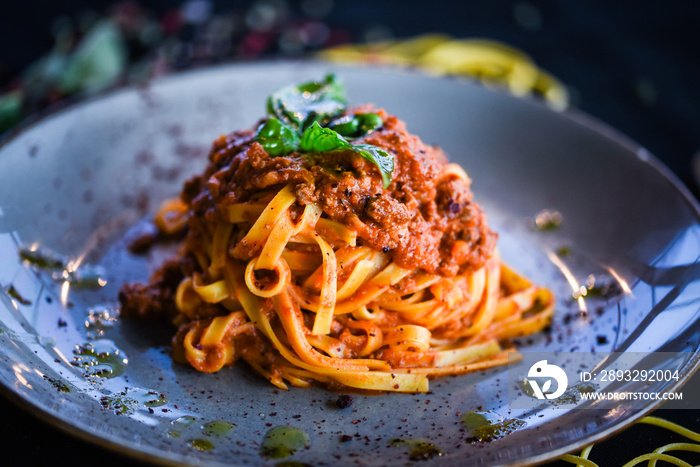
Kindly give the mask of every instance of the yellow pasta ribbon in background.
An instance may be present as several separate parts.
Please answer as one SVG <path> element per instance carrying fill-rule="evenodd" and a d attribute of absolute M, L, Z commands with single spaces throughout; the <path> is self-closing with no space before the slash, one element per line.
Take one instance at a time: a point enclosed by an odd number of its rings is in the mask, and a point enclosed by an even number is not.
<path fill-rule="evenodd" d="M 376 42 L 362 45 L 345 45 L 325 50 L 319 53 L 321 58 L 335 62 L 381 64 L 417 67 L 433 74 L 466 76 L 474 78 L 488 85 L 495 85 L 505 89 L 517 96 L 541 95 L 547 104 L 558 111 L 568 107 L 569 97 L 565 86 L 553 76 L 538 68 L 532 59 L 520 50 L 495 41 L 480 39 L 456 39 L 440 34 L 427 34 L 404 40 Z"/>

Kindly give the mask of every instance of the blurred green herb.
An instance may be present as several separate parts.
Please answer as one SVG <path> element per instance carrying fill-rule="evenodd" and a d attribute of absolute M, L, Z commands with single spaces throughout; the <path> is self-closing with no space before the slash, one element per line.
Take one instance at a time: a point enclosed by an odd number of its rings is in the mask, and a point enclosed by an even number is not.
<path fill-rule="evenodd" d="M 558 248 L 556 252 L 557 256 L 563 257 L 572 255 L 572 251 L 571 248 L 566 246 L 561 246 L 563 247 Z"/>
<path fill-rule="evenodd" d="M 31 301 L 24 298 L 17 290 L 14 286 L 15 285 L 10 284 L 10 285 L 5 287 L 5 292 L 12 298 L 18 301 L 20 304 L 25 305 L 31 305 L 32 303 Z"/>
<path fill-rule="evenodd" d="M 22 98 L 19 92 L 8 94 L 0 97 L 0 133 L 11 128 L 18 123 L 21 119 Z"/>
<path fill-rule="evenodd" d="M 74 41 L 75 31 L 69 26 L 64 26 L 56 34 L 56 39 L 52 51 L 36 61 L 25 70 L 21 78 L 21 90 L 0 97 L 0 133 L 11 128 L 22 120 L 23 116 L 53 102 L 61 97 L 81 92 L 91 92 L 99 90 L 115 82 L 123 73 L 127 66 L 127 52 L 123 36 L 116 24 L 108 19 L 94 23 L 87 28 L 79 41 Z"/>
<path fill-rule="evenodd" d="M 59 87 L 63 92 L 70 94 L 86 90 L 96 90 L 108 85 L 118 78 L 127 66 L 126 53 L 121 34 L 114 24 L 108 21 L 104 21 L 96 24 L 83 39 L 73 53 L 68 57 L 63 72 L 59 78 Z"/>

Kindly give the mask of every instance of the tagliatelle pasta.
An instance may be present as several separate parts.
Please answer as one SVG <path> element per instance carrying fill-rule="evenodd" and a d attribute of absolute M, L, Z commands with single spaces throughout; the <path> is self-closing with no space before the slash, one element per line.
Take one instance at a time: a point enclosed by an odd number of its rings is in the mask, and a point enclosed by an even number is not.
<path fill-rule="evenodd" d="M 512 349 L 509 339 L 538 332 L 549 323 L 554 303 L 553 295 L 503 265 L 495 249 L 495 235 L 488 229 L 485 216 L 471 198 L 470 179 L 461 167 L 447 163 L 439 148 L 426 146 L 416 137 L 406 132 L 402 121 L 370 106 L 348 110 L 344 107 L 327 117 L 323 125 L 281 119 L 278 128 L 263 120 L 257 133 L 246 130 L 215 141 L 205 173 L 187 182 L 180 199 L 167 201 L 157 214 L 156 223 L 166 234 L 188 225 L 182 251 L 155 274 L 148 285 L 127 284 L 119 294 L 125 316 L 168 316 L 179 329 L 173 340 L 176 357 L 203 372 L 215 372 L 242 359 L 279 389 L 315 383 L 379 391 L 426 392 L 430 377 L 459 374 L 505 364 Z M 363 133 L 353 130 L 369 120 L 375 127 Z M 301 133 L 281 142 L 275 139 L 293 130 Z M 300 88 L 298 95 L 311 94 L 323 88 Z M 281 143 L 291 147 L 288 154 L 277 154 Z M 307 105 L 316 105 L 328 96 L 324 95 Z M 346 126 L 356 118 L 359 125 Z"/>

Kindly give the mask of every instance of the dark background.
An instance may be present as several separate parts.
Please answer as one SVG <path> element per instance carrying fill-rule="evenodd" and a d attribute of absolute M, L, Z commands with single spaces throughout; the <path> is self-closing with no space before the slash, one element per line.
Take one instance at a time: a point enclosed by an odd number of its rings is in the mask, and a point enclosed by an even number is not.
<path fill-rule="evenodd" d="M 304 19 L 309 4 L 332 4 L 332 9 L 320 19 L 334 31 L 333 41 L 362 42 L 368 38 L 409 37 L 428 32 L 443 32 L 459 38 L 488 38 L 505 42 L 528 53 L 540 67 L 557 77 L 569 87 L 574 105 L 628 135 L 660 158 L 693 190 L 698 193 L 692 174 L 691 158 L 700 148 L 700 26 L 700 2 L 672 0 L 655 2 L 590 0 L 576 1 L 535 0 L 531 1 L 411 1 L 267 0 L 286 5 L 292 21 Z M 49 50 L 53 42 L 51 31 L 58 17 L 78 18 L 88 9 L 105 15 L 117 2 L 106 0 L 30 0 L 0 2 L 0 87 L 11 84 L 25 67 Z M 133 3 L 143 6 L 154 18 L 161 18 L 168 12 L 178 8 L 184 2 L 156 0 Z M 263 1 L 212 1 L 213 13 L 235 11 L 243 16 L 250 7 Z M 277 54 L 281 51 L 271 43 L 262 56 Z M 191 33 L 185 28 L 178 35 L 186 36 Z M 131 49 L 132 57 L 144 51 Z"/>
<path fill-rule="evenodd" d="M 664 162 L 697 197 L 699 190 L 693 167 L 693 155 L 700 152 L 700 2 L 671 0 L 660 2 L 586 0 L 565 2 L 552 0 L 455 2 L 439 0 L 425 2 L 399 1 L 324 1 L 333 8 L 320 18 L 332 30 L 332 41 L 360 43 L 368 39 L 409 37 L 430 32 L 442 32 L 458 38 L 487 38 L 504 42 L 529 54 L 540 67 L 557 77 L 568 86 L 574 106 L 594 116 L 637 141 Z M 88 9 L 104 15 L 111 12 L 116 2 L 76 0 L 10 1 L 0 1 L 0 92 L 18 86 L 20 72 L 52 47 L 51 31 L 57 17 L 77 18 Z M 104 465 L 120 465 L 134 462 L 79 441 L 39 422 L 8 402 L 0 401 L 0 445 L 4 446 L 3 464 L 44 465 L 57 462 L 74 463 L 99 462 Z M 653 427 L 634 426 L 592 450 L 592 458 L 602 466 L 620 465 L 637 455 L 680 438 Z M 661 411 L 656 414 L 696 430 L 700 430 L 700 410 Z M 182 2 L 160 1 L 135 2 L 157 19 L 180 6 Z M 242 13 L 261 1 L 230 2 L 212 1 L 214 14 L 234 10 Z M 303 19 L 313 1 L 283 2 L 294 21 Z M 257 57 L 277 56 L 285 52 L 273 41 Z M 129 51 L 131 59 L 143 59 L 149 52 L 132 46 Z M 233 53 L 222 59 L 234 60 L 240 57 Z M 190 33 L 186 29 L 177 33 L 186 37 Z"/>

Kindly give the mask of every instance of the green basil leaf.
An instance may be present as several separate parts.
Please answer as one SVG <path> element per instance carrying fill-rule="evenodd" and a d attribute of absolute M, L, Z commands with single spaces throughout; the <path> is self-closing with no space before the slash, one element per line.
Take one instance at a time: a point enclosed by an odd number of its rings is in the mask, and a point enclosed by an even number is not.
<path fill-rule="evenodd" d="M 394 156 L 383 149 L 369 144 L 352 145 L 352 149 L 376 165 L 381 173 L 384 189 L 388 188 L 391 183 L 393 170 L 394 170 Z"/>
<path fill-rule="evenodd" d="M 366 113 L 364 114 L 356 114 L 356 118 L 357 118 L 359 122 L 358 127 L 359 135 L 357 136 L 362 136 L 371 132 L 382 126 L 384 122 L 382 118 L 378 114 L 370 113 Z"/>
<path fill-rule="evenodd" d="M 358 133 L 359 127 L 359 119 L 353 115 L 349 114 L 336 119 L 329 123 L 328 128 L 332 129 L 338 133 L 342 136 L 347 137 L 354 137 Z"/>
<path fill-rule="evenodd" d="M 327 126 L 345 137 L 352 138 L 357 138 L 365 135 L 375 130 L 383 125 L 383 120 L 378 114 L 368 113 L 360 113 L 353 115 L 345 115 L 332 121 Z"/>
<path fill-rule="evenodd" d="M 351 149 L 377 166 L 382 177 L 384 188 L 387 188 L 391 182 L 394 165 L 394 156 L 383 149 L 372 145 L 366 144 L 351 145 L 346 139 L 335 131 L 329 128 L 322 128 L 316 121 L 304 133 L 301 139 L 300 148 L 302 152 L 329 152 L 346 149 Z"/>
<path fill-rule="evenodd" d="M 295 129 L 275 118 L 271 118 L 259 127 L 253 140 L 261 144 L 268 154 L 274 157 L 283 156 L 292 152 L 298 150 L 300 143 L 298 134 Z"/>
<path fill-rule="evenodd" d="M 316 93 L 323 93 L 326 98 L 335 100 L 344 103 L 346 102 L 346 94 L 344 86 L 336 78 L 334 74 L 330 73 L 324 79 L 321 83 L 315 82 L 304 83 L 298 86 L 298 87 L 301 92 Z"/>
<path fill-rule="evenodd" d="M 335 131 L 328 128 L 322 128 L 318 122 L 314 122 L 311 126 L 305 130 L 301 139 L 300 148 L 302 152 L 329 152 L 344 149 L 351 149 L 352 147 L 349 142 Z"/>
<path fill-rule="evenodd" d="M 315 122 L 325 125 L 336 116 L 344 111 L 346 107 L 345 91 L 343 85 L 336 80 L 334 75 L 330 74 L 321 82 L 311 82 L 296 86 L 287 86 L 275 92 L 268 98 L 267 109 L 270 114 L 297 129 L 301 133 Z"/>

